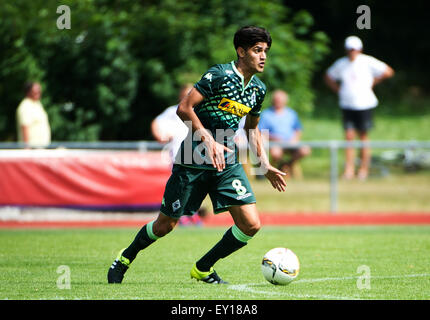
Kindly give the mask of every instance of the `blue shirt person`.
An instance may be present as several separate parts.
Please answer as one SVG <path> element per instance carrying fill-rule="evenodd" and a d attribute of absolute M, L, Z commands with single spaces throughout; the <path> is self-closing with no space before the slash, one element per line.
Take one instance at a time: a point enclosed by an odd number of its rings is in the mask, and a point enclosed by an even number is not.
<path fill-rule="evenodd" d="M 278 89 L 273 92 L 272 97 L 272 106 L 261 113 L 259 125 L 259 130 L 268 130 L 270 141 L 288 142 L 293 144 L 299 142 L 301 138 L 303 127 L 296 111 L 287 106 L 288 100 L 288 96 L 287 92 Z M 302 173 L 298 170 L 295 170 L 295 165 L 298 160 L 311 154 L 311 150 L 309 146 L 283 148 L 279 146 L 270 146 L 270 156 L 273 163 L 277 164 L 278 168 L 290 175 L 300 178 Z M 290 154 L 289 160 L 284 160 L 284 154 Z"/>
<path fill-rule="evenodd" d="M 289 107 L 285 107 L 279 110 L 278 110 L 273 106 L 263 111 L 260 119 L 259 128 L 261 129 L 265 129 L 269 131 L 270 140 L 277 141 L 295 141 L 297 137 L 296 136 L 301 132 L 303 128 L 296 111 Z"/>

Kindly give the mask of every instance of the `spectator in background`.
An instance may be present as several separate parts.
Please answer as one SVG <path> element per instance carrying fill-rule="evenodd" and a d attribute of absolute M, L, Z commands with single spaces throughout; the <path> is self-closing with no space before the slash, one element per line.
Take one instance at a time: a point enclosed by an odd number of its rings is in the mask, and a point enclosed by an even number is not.
<path fill-rule="evenodd" d="M 369 141 L 368 132 L 373 127 L 372 114 L 372 109 L 377 106 L 378 101 L 372 89 L 377 84 L 384 80 L 393 76 L 394 72 L 392 68 L 385 63 L 371 56 L 362 53 L 363 43 L 357 36 L 348 36 L 345 41 L 345 48 L 347 56 L 339 59 L 327 70 L 324 79 L 328 87 L 339 96 L 339 103 L 342 110 L 343 122 L 343 127 L 345 131 L 345 137 L 348 142 L 354 140 L 357 131 L 361 141 Z M 358 178 L 363 180 L 367 178 L 369 171 L 371 157 L 370 148 L 365 147 L 361 149 L 361 163 L 358 172 Z M 343 178 L 350 179 L 355 176 L 354 148 L 347 148 L 345 154 L 346 160 Z"/>
<path fill-rule="evenodd" d="M 269 131 L 269 141 L 288 142 L 294 144 L 300 142 L 303 128 L 296 111 L 287 106 L 288 102 L 288 94 L 282 90 L 277 90 L 273 92 L 272 99 L 272 106 L 268 109 L 264 110 L 261 114 L 259 125 L 260 131 L 265 129 Z M 300 177 L 301 175 L 301 171 L 295 169 L 295 165 L 298 160 L 311 154 L 311 150 L 309 146 L 305 146 L 289 148 L 283 148 L 280 146 L 270 146 L 269 153 L 274 164 L 281 170 L 293 176 Z M 287 161 L 283 160 L 285 153 L 289 153 L 291 158 Z"/>
<path fill-rule="evenodd" d="M 188 128 L 181 119 L 177 116 L 176 111 L 179 105 L 177 104 L 167 108 L 151 122 L 151 131 L 153 136 L 159 143 L 164 144 L 169 143 L 169 156 L 172 163 L 179 149 L 182 142 L 188 134 Z M 181 87 L 178 98 L 179 99 L 178 103 L 186 96 L 193 87 L 193 84 L 186 84 Z"/>
<path fill-rule="evenodd" d="M 36 82 L 29 82 L 25 84 L 25 97 L 18 106 L 16 113 L 18 141 L 23 143 L 28 147 L 33 147 L 35 148 L 48 146 L 51 142 L 51 131 L 48 119 L 48 116 L 42 105 L 41 101 L 42 89 L 40 84 Z"/>

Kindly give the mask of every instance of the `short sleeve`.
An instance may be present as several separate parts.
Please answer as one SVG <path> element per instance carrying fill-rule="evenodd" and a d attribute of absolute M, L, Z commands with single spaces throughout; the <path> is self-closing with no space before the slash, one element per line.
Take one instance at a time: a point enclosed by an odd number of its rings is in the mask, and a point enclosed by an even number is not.
<path fill-rule="evenodd" d="M 218 65 L 214 65 L 216 66 L 211 67 L 194 86 L 204 97 L 208 97 L 214 95 L 219 89 L 224 79 L 224 73 Z"/>
<path fill-rule="evenodd" d="M 260 89 L 259 87 L 258 93 L 256 97 L 256 104 L 251 110 L 249 113 L 250 114 L 253 116 L 258 117 L 260 116 L 262 108 L 262 106 L 266 93 L 266 87 L 263 85 Z"/>
<path fill-rule="evenodd" d="M 16 117 L 17 115 L 17 122 L 22 126 L 27 126 L 31 124 L 34 121 L 32 112 L 31 107 L 28 102 L 29 101 L 23 100 L 18 107 Z"/>
<path fill-rule="evenodd" d="M 383 74 L 386 70 L 387 68 L 387 64 L 373 57 L 368 57 L 368 62 L 371 72 L 374 77 L 378 77 Z"/>
<path fill-rule="evenodd" d="M 341 76 L 342 60 L 338 60 L 330 66 L 327 70 L 327 74 L 333 79 L 336 80 L 340 80 Z"/>

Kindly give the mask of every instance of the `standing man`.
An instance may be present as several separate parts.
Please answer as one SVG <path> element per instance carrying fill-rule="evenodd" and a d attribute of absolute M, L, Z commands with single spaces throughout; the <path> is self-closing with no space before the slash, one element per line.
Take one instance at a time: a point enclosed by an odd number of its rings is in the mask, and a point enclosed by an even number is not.
<path fill-rule="evenodd" d="M 264 151 L 260 132 L 257 127 L 262 104 L 266 91 L 265 85 L 257 78 L 256 73 L 263 72 L 267 54 L 272 42 L 269 32 L 262 28 L 250 26 L 239 29 L 234 36 L 234 44 L 238 59 L 229 63 L 215 65 L 208 70 L 185 98 L 180 103 L 177 112 L 179 116 L 190 128 L 187 138 L 183 141 L 170 177 L 167 183 L 160 212 L 157 219 L 147 224 L 139 231 L 134 240 L 126 249 L 122 250 L 108 271 L 108 283 L 121 283 L 125 272 L 140 251 L 168 233 L 174 228 L 182 215 L 192 215 L 199 207 L 205 196 L 209 194 L 213 205 L 214 213 L 229 211 L 234 221 L 234 225 L 228 229 L 220 241 L 216 244 L 193 265 L 190 273 L 192 278 L 208 283 L 226 283 L 216 273 L 213 266 L 218 260 L 226 257 L 244 246 L 260 230 L 260 222 L 254 194 L 241 164 L 238 163 L 235 149 L 234 134 L 242 117 L 246 116 L 245 128 L 250 146 L 256 153 L 267 178 L 276 190 L 285 191 L 286 183 L 284 179 L 284 173 L 271 166 Z"/>
<path fill-rule="evenodd" d="M 25 97 L 18 106 L 16 113 L 18 140 L 19 142 L 23 142 L 27 147 L 45 147 L 49 145 L 51 141 L 51 132 L 47 114 L 40 101 L 42 92 L 41 85 L 36 82 L 29 82 L 25 84 Z"/>
<path fill-rule="evenodd" d="M 259 127 L 260 130 L 268 130 L 269 134 L 269 141 L 288 142 L 292 144 L 300 143 L 303 127 L 296 111 L 287 106 L 288 102 L 288 95 L 285 91 L 278 89 L 273 92 L 272 97 L 272 106 L 262 112 Z M 311 150 L 309 146 L 304 146 L 285 149 L 280 146 L 272 145 L 269 150 L 272 162 L 276 166 L 282 171 L 294 175 L 294 166 L 298 160 L 311 154 Z M 286 152 L 290 153 L 291 157 L 288 161 L 284 161 L 283 157 Z"/>
<path fill-rule="evenodd" d="M 345 41 L 345 48 L 347 56 L 339 59 L 328 69 L 325 75 L 325 81 L 328 87 L 339 96 L 339 103 L 342 110 L 343 121 L 343 125 L 345 132 L 345 137 L 347 141 L 354 141 L 357 131 L 361 141 L 368 141 L 368 132 L 373 127 L 372 114 L 372 109 L 377 106 L 378 101 L 373 91 L 373 87 L 385 79 L 392 77 L 394 73 L 393 69 L 385 63 L 371 56 L 362 53 L 362 41 L 357 36 L 348 36 Z M 370 148 L 366 147 L 361 149 L 361 163 L 358 172 L 358 178 L 363 180 L 367 178 L 369 171 L 371 155 L 370 154 Z M 353 148 L 346 148 L 346 162 L 343 177 L 347 179 L 355 177 L 354 152 Z"/>

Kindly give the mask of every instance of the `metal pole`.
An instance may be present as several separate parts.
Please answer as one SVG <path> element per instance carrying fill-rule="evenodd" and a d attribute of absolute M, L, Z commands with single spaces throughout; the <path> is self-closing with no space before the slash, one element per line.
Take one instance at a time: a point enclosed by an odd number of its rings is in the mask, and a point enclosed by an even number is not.
<path fill-rule="evenodd" d="M 338 176 L 338 146 L 336 142 L 331 140 L 330 145 L 330 210 L 331 214 L 336 214 L 337 210 L 337 204 L 338 192 L 337 188 Z"/>

